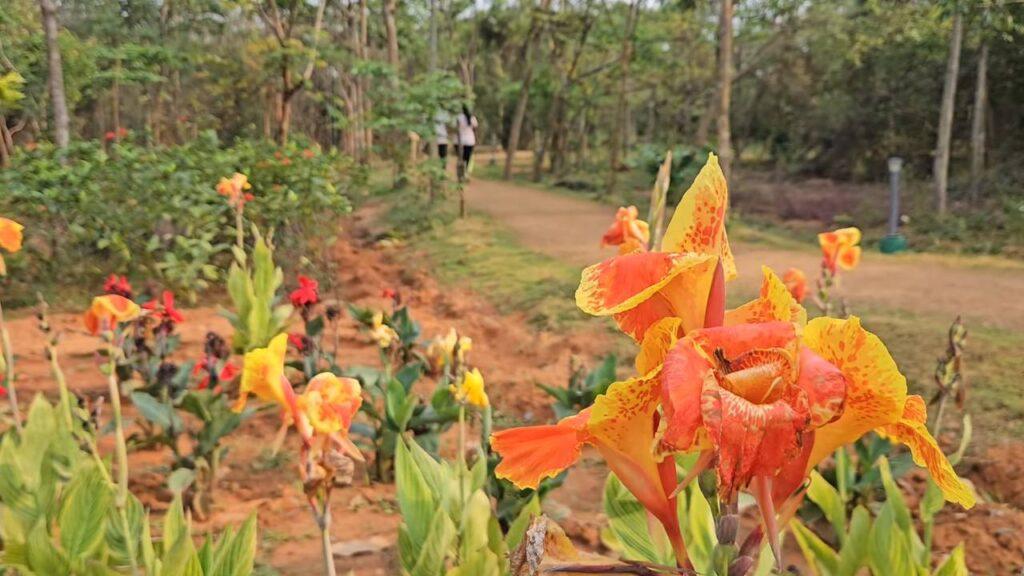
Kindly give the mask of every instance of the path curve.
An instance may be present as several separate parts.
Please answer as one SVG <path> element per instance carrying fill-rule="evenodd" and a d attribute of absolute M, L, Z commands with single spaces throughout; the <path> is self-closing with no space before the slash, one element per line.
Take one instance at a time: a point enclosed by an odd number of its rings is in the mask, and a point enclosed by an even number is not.
<path fill-rule="evenodd" d="M 981 322 L 1006 329 L 1024 330 L 1024 266 L 1011 265 L 995 266 L 974 263 L 965 259 L 948 259 L 922 254 L 884 255 L 867 250 L 859 267 L 848 275 L 842 292 L 852 300 L 888 308 L 952 318 L 961 313 L 967 322 Z M 501 181 L 478 179 L 467 185 L 466 196 L 469 209 L 486 214 L 511 230 L 526 247 L 582 268 L 612 255 L 612 250 L 599 248 L 599 240 L 614 216 L 614 207 L 585 199 Z M 812 275 L 819 265 L 820 256 L 813 251 L 789 250 L 742 242 L 732 242 L 740 273 L 736 287 L 744 293 L 753 293 L 760 281 L 759 265 L 765 264 L 780 272 L 795 266 Z"/>

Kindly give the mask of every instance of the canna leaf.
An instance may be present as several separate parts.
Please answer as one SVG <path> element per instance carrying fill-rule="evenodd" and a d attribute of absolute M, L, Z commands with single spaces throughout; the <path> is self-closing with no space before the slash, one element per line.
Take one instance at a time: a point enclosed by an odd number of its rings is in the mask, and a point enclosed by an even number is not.
<path fill-rule="evenodd" d="M 71 560 L 83 560 L 94 552 L 102 542 L 105 530 L 106 514 L 112 503 L 112 493 L 108 484 L 94 464 L 81 468 L 65 489 L 62 506 L 58 518 L 61 546 Z"/>
<path fill-rule="evenodd" d="M 839 558 L 833 549 L 828 546 L 824 541 L 798 520 L 793 520 L 789 525 L 805 559 L 816 576 L 834 576 L 839 573 Z"/>

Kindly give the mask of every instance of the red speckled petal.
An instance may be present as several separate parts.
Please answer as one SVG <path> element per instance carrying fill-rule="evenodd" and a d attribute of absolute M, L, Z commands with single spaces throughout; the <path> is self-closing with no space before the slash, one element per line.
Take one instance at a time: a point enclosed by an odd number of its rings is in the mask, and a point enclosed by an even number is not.
<path fill-rule="evenodd" d="M 974 494 L 958 476 L 926 427 L 927 414 L 924 401 L 920 396 L 912 395 L 907 398 L 902 415 L 898 423 L 884 427 L 878 431 L 884 435 L 905 444 L 910 448 L 914 462 L 918 465 L 927 468 L 948 501 L 955 502 L 966 508 L 972 508 L 976 502 Z"/>
<path fill-rule="evenodd" d="M 667 355 L 661 375 L 662 408 L 664 413 L 663 429 L 660 440 L 662 451 L 690 451 L 702 442 L 703 418 L 701 412 L 701 397 L 704 387 L 715 380 L 713 366 L 709 359 L 696 347 L 691 339 L 687 338 L 677 343 Z"/>
<path fill-rule="evenodd" d="M 734 260 L 728 242 L 725 226 L 725 218 L 728 205 L 728 190 L 724 175 L 714 154 L 710 154 L 707 162 L 680 201 L 665 232 L 660 251 L 669 252 L 708 254 L 722 257 L 726 280 L 732 280 L 737 274 Z"/>
<path fill-rule="evenodd" d="M 747 323 L 760 323 L 776 321 L 794 322 L 801 326 L 806 325 L 807 315 L 806 311 L 793 296 L 785 284 L 771 269 L 766 267 L 762 267 L 763 277 L 759 297 L 735 309 L 726 312 L 725 322 L 726 326 Z"/>
<path fill-rule="evenodd" d="M 800 352 L 799 361 L 799 374 L 796 385 L 804 391 L 808 399 L 812 427 L 819 427 L 834 421 L 842 415 L 847 386 L 846 379 L 840 370 L 809 349 L 804 347 Z"/>

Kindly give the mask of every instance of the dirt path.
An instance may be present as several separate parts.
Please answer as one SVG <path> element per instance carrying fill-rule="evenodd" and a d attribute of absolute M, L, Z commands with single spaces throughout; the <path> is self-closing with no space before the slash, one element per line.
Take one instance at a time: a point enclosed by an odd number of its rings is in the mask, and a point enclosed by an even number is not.
<path fill-rule="evenodd" d="M 853 300 L 883 307 L 952 318 L 961 313 L 970 322 L 980 322 L 1008 329 L 1024 330 L 1024 298 L 1012 296 L 1024 294 L 1024 265 L 987 265 L 960 258 L 915 254 L 888 256 L 869 250 L 843 287 L 843 293 Z M 476 178 L 467 188 L 467 202 L 470 209 L 485 213 L 511 229 L 527 247 L 582 267 L 611 256 L 613 251 L 600 249 L 599 239 L 613 219 L 615 208 L 592 201 L 510 183 Z M 733 241 L 733 248 L 741 274 L 736 283 L 741 293 L 753 293 L 760 282 L 759 266 L 764 263 L 780 273 L 793 266 L 803 269 L 810 276 L 819 266 L 819 255 L 813 250 L 791 250 Z"/>

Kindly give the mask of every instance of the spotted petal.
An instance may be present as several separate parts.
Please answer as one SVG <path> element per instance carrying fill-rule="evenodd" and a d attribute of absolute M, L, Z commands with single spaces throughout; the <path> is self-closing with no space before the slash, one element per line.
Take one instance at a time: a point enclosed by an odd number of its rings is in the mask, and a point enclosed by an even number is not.
<path fill-rule="evenodd" d="M 663 364 L 668 353 L 682 336 L 682 319 L 674 317 L 667 317 L 660 320 L 648 329 L 644 335 L 639 351 L 635 360 L 636 372 L 641 375 L 646 375 L 657 369 Z"/>
<path fill-rule="evenodd" d="M 879 433 L 909 446 L 914 461 L 918 466 L 926 467 L 947 500 L 957 503 L 966 508 L 972 508 L 976 502 L 974 494 L 958 476 L 926 427 L 927 412 L 924 401 L 920 396 L 912 395 L 907 397 L 902 416 L 898 422 L 880 429 Z"/>
<path fill-rule="evenodd" d="M 585 269 L 576 296 L 577 306 L 586 313 L 598 316 L 613 315 L 620 328 L 639 342 L 648 328 L 664 317 L 680 317 L 687 330 L 703 326 L 704 315 L 718 257 L 704 254 L 681 254 L 658 252 L 639 252 L 615 257 Z"/>
<path fill-rule="evenodd" d="M 807 315 L 806 311 L 793 296 L 783 281 L 767 266 L 762 266 L 763 279 L 758 298 L 726 313 L 725 322 L 726 326 L 747 323 L 759 323 L 775 321 L 794 322 L 801 326 L 805 325 L 807 321 Z"/>
<path fill-rule="evenodd" d="M 731 280 L 737 275 L 736 268 L 725 230 L 725 218 L 728 205 L 728 191 L 726 181 L 715 155 L 710 154 L 706 163 L 691 186 L 682 197 L 665 232 L 661 247 L 662 252 L 671 252 L 709 254 L 722 257 L 726 280 Z"/>
<path fill-rule="evenodd" d="M 837 367 L 846 379 L 847 389 L 844 411 L 839 419 L 818 429 L 815 444 L 808 464 L 811 468 L 839 447 L 852 442 L 874 429 L 898 422 L 902 414 L 907 394 L 906 381 L 885 346 L 877 336 L 863 329 L 857 316 L 845 320 L 829 318 L 816 318 L 808 323 L 803 333 L 803 343 L 826 361 Z"/>

